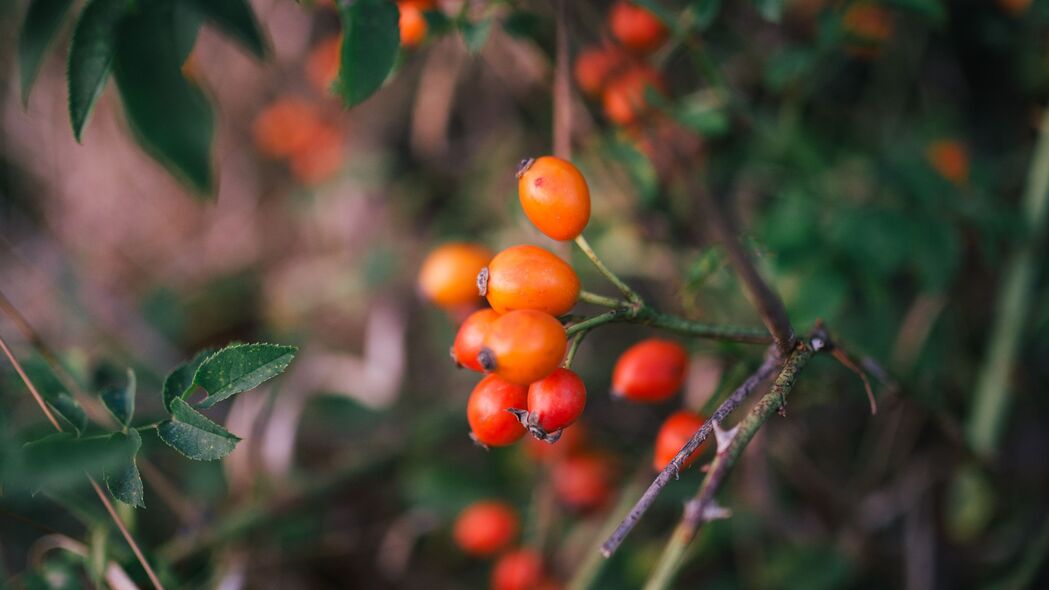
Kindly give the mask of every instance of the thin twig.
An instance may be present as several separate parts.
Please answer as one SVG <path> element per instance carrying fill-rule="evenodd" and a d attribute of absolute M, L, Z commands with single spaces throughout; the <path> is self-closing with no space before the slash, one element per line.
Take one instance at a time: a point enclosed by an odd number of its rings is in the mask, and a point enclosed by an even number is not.
<path fill-rule="evenodd" d="M 617 308 L 626 306 L 626 302 L 620 300 L 613 297 L 609 297 L 583 290 L 579 294 L 579 300 L 586 303 L 612 308 Z"/>
<path fill-rule="evenodd" d="M 603 263 L 584 236 L 581 234 L 575 238 L 575 243 L 597 269 L 603 275 L 624 295 L 629 303 L 640 305 L 642 301 L 639 295 Z"/>

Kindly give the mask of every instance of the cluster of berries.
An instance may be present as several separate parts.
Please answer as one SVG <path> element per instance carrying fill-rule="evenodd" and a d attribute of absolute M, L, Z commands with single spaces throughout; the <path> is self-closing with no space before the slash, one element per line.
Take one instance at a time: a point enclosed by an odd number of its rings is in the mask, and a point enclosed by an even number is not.
<path fill-rule="evenodd" d="M 499 500 L 481 500 L 470 505 L 461 512 L 454 523 L 452 535 L 457 545 L 463 552 L 474 557 L 487 558 L 502 554 L 496 562 L 491 575 L 490 587 L 494 590 L 512 590 L 555 589 L 561 586 L 546 574 L 541 555 L 531 548 L 512 548 L 520 529 L 520 520 L 515 508 Z"/>

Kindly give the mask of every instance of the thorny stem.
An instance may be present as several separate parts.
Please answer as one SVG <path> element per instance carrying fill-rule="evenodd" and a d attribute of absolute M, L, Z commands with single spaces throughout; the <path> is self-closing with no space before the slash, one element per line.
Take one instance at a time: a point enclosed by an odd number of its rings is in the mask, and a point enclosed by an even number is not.
<path fill-rule="evenodd" d="M 581 234 L 575 238 L 575 243 L 599 271 L 602 274 L 622 293 L 629 303 L 637 305 L 643 304 L 640 296 L 629 286 L 605 265 L 592 248 L 584 236 Z"/>
<path fill-rule="evenodd" d="M 131 548 L 152 583 L 157 590 L 163 590 L 163 586 L 139 547 L 105 493 L 91 476 L 85 473 L 87 478 L 112 519 Z M 0 335 L 0 346 L 22 380 L 50 422 L 59 433 L 65 431 L 48 407 L 42 396 L 28 377 L 20 363 L 11 351 L 4 339 Z"/>

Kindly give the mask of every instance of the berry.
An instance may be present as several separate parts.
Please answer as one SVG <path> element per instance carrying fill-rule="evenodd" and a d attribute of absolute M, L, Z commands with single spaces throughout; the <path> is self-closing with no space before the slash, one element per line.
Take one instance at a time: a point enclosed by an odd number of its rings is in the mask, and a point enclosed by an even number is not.
<path fill-rule="evenodd" d="M 632 346 L 619 357 L 614 368 L 612 380 L 612 395 L 639 402 L 660 402 L 667 399 L 680 389 L 686 376 L 688 361 L 687 351 L 678 343 L 666 340 L 651 338 L 642 341 Z"/>
<path fill-rule="evenodd" d="M 647 9 L 627 0 L 618 0 L 611 8 L 609 14 L 609 27 L 613 35 L 624 47 L 638 54 L 648 54 L 659 48 L 666 41 L 668 34 L 667 29 L 661 21 Z"/>
<path fill-rule="evenodd" d="M 311 85 L 323 94 L 329 93 L 337 77 L 341 61 L 341 35 L 333 35 L 319 42 L 308 56 L 306 66 L 306 76 Z"/>
<path fill-rule="evenodd" d="M 253 134 L 256 145 L 263 154 L 276 158 L 290 157 L 308 148 L 322 128 L 323 124 L 316 107 L 303 99 L 295 97 L 278 99 L 268 106 L 256 117 L 253 126 Z"/>
<path fill-rule="evenodd" d="M 603 110 L 608 119 L 620 125 L 628 126 L 635 123 L 647 114 L 649 107 L 646 97 L 646 92 L 649 87 L 661 94 L 665 94 L 665 85 L 661 75 L 648 65 L 635 65 L 615 78 L 606 86 L 603 96 Z"/>
<path fill-rule="evenodd" d="M 567 347 L 566 334 L 562 325 L 551 315 L 536 310 L 519 310 L 506 313 L 493 322 L 484 338 L 482 349 L 478 356 L 478 361 L 483 368 L 510 382 L 524 386 L 544 378 L 558 368 Z M 525 405 L 521 403 L 520 408 L 525 409 Z"/>
<path fill-rule="evenodd" d="M 578 54 L 574 67 L 574 75 L 577 85 L 584 94 L 593 97 L 598 97 L 611 77 L 627 63 L 628 59 L 621 49 L 611 46 L 596 46 L 585 49 Z"/>
<path fill-rule="evenodd" d="M 307 184 L 317 184 L 331 178 L 342 168 L 344 161 L 344 150 L 342 136 L 337 129 L 329 125 L 323 125 L 317 132 L 310 143 L 291 157 L 289 164 L 292 174 L 301 181 Z"/>
<path fill-rule="evenodd" d="M 471 429 L 472 438 L 478 443 L 489 446 L 505 446 L 517 441 L 525 434 L 525 429 L 513 414 L 506 410 L 511 408 L 526 409 L 527 391 L 526 387 L 508 382 L 496 375 L 488 375 L 479 382 L 470 395 L 467 406 L 467 416 Z"/>
<path fill-rule="evenodd" d="M 565 241 L 574 239 L 582 232 L 589 220 L 591 207 L 589 189 L 583 176 L 571 162 L 552 156 L 544 156 L 537 159 L 525 160 L 517 172 L 519 199 L 526 216 L 540 231 L 552 239 Z"/>
<path fill-rule="evenodd" d="M 693 435 L 703 426 L 705 419 L 702 415 L 681 409 L 668 417 L 661 426 L 656 439 L 653 466 L 659 472 L 666 467 Z M 681 469 L 688 467 L 695 461 L 706 446 L 707 441 L 700 445 L 688 456 L 682 465 Z"/>
<path fill-rule="evenodd" d="M 516 310 L 537 310 L 556 316 L 568 312 L 576 303 L 580 289 L 580 282 L 573 268 L 555 255 L 540 247 L 529 245 L 519 245 L 504 250 L 493 258 L 485 270 L 478 275 L 477 282 L 481 294 L 486 296 L 491 307 L 500 313 Z"/>
<path fill-rule="evenodd" d="M 401 45 L 407 48 L 417 47 L 426 37 L 428 25 L 422 10 L 430 8 L 432 2 L 420 0 L 403 0 L 397 3 L 400 13 L 399 24 Z"/>
<path fill-rule="evenodd" d="M 858 57 L 865 58 L 872 58 L 877 56 L 882 46 L 893 34 L 894 25 L 892 14 L 885 8 L 874 3 L 861 2 L 852 4 L 842 16 L 842 25 L 849 38 L 847 48 L 849 52 Z"/>
<path fill-rule="evenodd" d="M 571 425 L 582 414 L 586 401 L 586 390 L 582 379 L 573 371 L 563 368 L 558 368 L 548 376 L 528 386 L 527 403 L 528 411 L 518 415 L 522 422 L 537 439 L 553 443 L 560 438 L 562 429 Z"/>
<path fill-rule="evenodd" d="M 501 551 L 511 543 L 519 531 L 519 521 L 516 511 L 506 503 L 492 500 L 474 502 L 462 511 L 456 519 L 453 530 L 453 536 L 457 544 L 465 553 L 479 557 L 492 555 Z"/>
<path fill-rule="evenodd" d="M 484 372 L 483 368 L 478 362 L 477 357 L 482 347 L 484 336 L 493 322 L 499 317 L 498 313 L 491 309 L 486 308 L 474 312 L 463 321 L 457 333 L 451 352 L 452 359 L 459 365 L 478 372 Z"/>
<path fill-rule="evenodd" d="M 570 508 L 581 511 L 590 511 L 604 506 L 611 497 L 611 482 L 613 470 L 609 460 L 600 455 L 584 454 L 568 457 L 553 467 L 551 479 L 556 494 L 561 502 Z"/>
<path fill-rule="evenodd" d="M 935 170 L 945 179 L 957 185 L 963 185 L 967 183 L 969 175 L 969 159 L 968 152 L 964 144 L 959 141 L 946 139 L 933 142 L 926 149 L 926 157 Z"/>
<path fill-rule="evenodd" d="M 490 582 L 490 590 L 533 590 L 542 582 L 543 572 L 542 560 L 539 554 L 531 549 L 517 549 L 502 556 L 496 563 L 493 569 Z"/>
<path fill-rule="evenodd" d="M 476 281 L 477 274 L 491 259 L 491 252 L 482 246 L 468 243 L 448 243 L 437 248 L 430 253 L 421 266 L 418 282 L 421 293 L 440 307 L 451 308 L 476 304 L 478 300 Z"/>

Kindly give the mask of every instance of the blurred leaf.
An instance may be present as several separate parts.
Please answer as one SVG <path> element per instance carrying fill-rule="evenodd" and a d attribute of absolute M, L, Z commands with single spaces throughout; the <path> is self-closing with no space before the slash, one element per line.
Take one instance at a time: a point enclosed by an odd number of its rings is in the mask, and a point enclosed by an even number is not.
<path fill-rule="evenodd" d="M 67 74 L 70 116 L 75 139 L 79 142 L 97 100 L 101 94 L 109 77 L 116 49 L 118 24 L 131 6 L 131 0 L 91 0 L 79 16 L 70 47 Z"/>
<path fill-rule="evenodd" d="M 476 54 L 484 45 L 489 37 L 492 26 L 492 20 L 489 16 L 476 21 L 472 21 L 465 19 L 460 22 L 459 27 L 460 33 L 468 50 L 472 54 Z"/>
<path fill-rule="evenodd" d="M 848 587 L 852 574 L 852 565 L 847 556 L 830 547 L 812 546 L 791 546 L 781 545 L 773 550 L 763 563 L 758 575 L 758 586 L 768 588 L 804 588 L 808 590 L 818 590 Z"/>
<path fill-rule="evenodd" d="M 9 464 L 4 479 L 9 485 L 31 490 L 57 490 L 84 483 L 84 474 L 101 475 L 105 470 L 121 464 L 131 453 L 132 444 L 129 440 L 104 437 L 78 438 L 73 433 L 61 432 L 26 444 Z"/>
<path fill-rule="evenodd" d="M 136 390 L 137 385 L 134 371 L 130 367 L 127 371 L 127 380 L 124 386 L 109 385 L 101 391 L 100 396 L 105 406 L 118 422 L 126 428 L 130 424 L 134 414 Z"/>
<path fill-rule="evenodd" d="M 26 573 L 21 581 L 25 590 L 79 590 L 83 589 L 77 569 L 77 565 L 72 560 L 70 554 L 58 551 L 57 555 L 51 556 L 36 568 Z"/>
<path fill-rule="evenodd" d="M 127 445 L 132 450 L 123 463 L 105 469 L 105 482 L 112 495 L 122 502 L 137 508 L 145 508 L 143 484 L 137 467 L 136 456 L 141 446 L 141 437 L 138 431 L 130 428 L 126 433 L 115 433 L 111 436 L 119 443 Z"/>
<path fill-rule="evenodd" d="M 180 365 L 171 371 L 164 380 L 162 391 L 164 407 L 170 411 L 172 402 L 175 398 L 182 398 L 188 394 L 193 384 L 193 378 L 202 362 L 214 353 L 214 349 L 208 348 L 198 352 L 194 358 Z"/>
<path fill-rule="evenodd" d="M 692 10 L 695 16 L 697 28 L 701 31 L 706 30 L 712 24 L 719 14 L 722 6 L 722 0 L 695 0 L 692 4 Z"/>
<path fill-rule="evenodd" d="M 765 19 L 771 22 L 777 23 L 781 20 L 785 3 L 784 0 L 753 0 L 753 4 L 760 15 Z"/>
<path fill-rule="evenodd" d="M 214 190 L 211 160 L 211 146 L 214 122 L 211 106 L 199 89 L 188 82 L 180 71 L 184 58 L 179 55 L 185 48 L 178 45 L 192 34 L 192 19 L 177 18 L 178 12 L 169 0 L 157 0 L 141 7 L 141 11 L 125 18 L 119 27 L 114 73 L 128 121 L 140 145 L 177 177 L 200 194 L 209 194 Z"/>
<path fill-rule="evenodd" d="M 682 98 L 674 114 L 674 118 L 683 125 L 707 137 L 717 137 L 725 134 L 730 129 L 730 120 L 725 107 L 724 101 L 719 94 L 708 92 L 703 92 Z"/>
<path fill-rule="evenodd" d="M 102 581 L 104 578 L 108 564 L 107 549 L 109 532 L 107 528 L 103 527 L 93 527 L 90 531 L 88 546 L 89 552 L 85 564 L 85 568 L 88 572 L 91 583 L 96 588 L 102 588 Z"/>
<path fill-rule="evenodd" d="M 256 16 L 249 3 L 244 0 L 188 0 L 191 5 L 207 19 L 213 22 L 222 30 L 240 43 L 257 57 L 262 58 L 266 56 L 267 50 Z"/>
<path fill-rule="evenodd" d="M 59 417 L 79 434 L 87 428 L 87 415 L 76 400 L 54 374 L 49 365 L 39 357 L 30 357 L 22 361 L 23 368 L 31 381 L 51 408 L 58 413 Z"/>
<path fill-rule="evenodd" d="M 233 345 L 220 350 L 205 360 L 196 371 L 192 382 L 208 391 L 208 397 L 199 404 L 201 408 L 208 408 L 238 393 L 252 389 L 283 372 L 294 358 L 298 347 L 259 343 Z"/>
<path fill-rule="evenodd" d="M 764 74 L 765 83 L 772 91 L 781 92 L 785 88 L 803 78 L 814 66 L 816 57 L 814 53 L 806 49 L 789 49 L 775 55 L 767 62 Z"/>
<path fill-rule="evenodd" d="M 394 65 L 400 44 L 399 13 L 396 5 L 388 0 L 358 0 L 347 6 L 341 7 L 339 11 L 342 22 L 343 36 L 339 77 L 336 83 L 336 89 L 347 107 L 355 106 L 374 94 L 382 85 Z"/>
<path fill-rule="evenodd" d="M 521 10 L 516 10 L 509 15 L 503 22 L 503 29 L 509 34 L 519 38 L 535 40 L 543 33 L 543 20 L 540 16 L 533 12 Z"/>
<path fill-rule="evenodd" d="M 693 261 L 689 266 L 686 272 L 685 283 L 690 290 L 694 290 L 700 287 L 716 272 L 725 266 L 725 255 L 722 249 L 718 246 L 711 246 L 703 250 Z"/>
<path fill-rule="evenodd" d="M 433 9 L 423 11 L 423 16 L 426 21 L 428 32 L 434 35 L 443 35 L 453 29 L 453 24 L 443 10 L 437 9 Z"/>
<path fill-rule="evenodd" d="M 158 425 L 158 434 L 163 441 L 180 453 L 193 460 L 210 461 L 221 459 L 228 455 L 235 447 L 240 438 L 230 433 L 195 410 L 184 399 L 176 398 L 171 403 L 172 419 Z"/>
<path fill-rule="evenodd" d="M 925 19 L 938 26 L 945 24 L 947 17 L 947 13 L 941 0 L 886 0 L 887 5 L 899 8 L 913 13 Z"/>
<path fill-rule="evenodd" d="M 978 467 L 971 465 L 963 465 L 953 476 L 948 486 L 945 510 L 946 528 L 951 538 L 958 543 L 967 543 L 982 533 L 994 515 L 995 493 L 992 485 Z"/>
<path fill-rule="evenodd" d="M 21 77 L 21 96 L 23 105 L 27 105 L 31 90 L 47 50 L 63 22 L 71 4 L 71 0 L 32 0 L 29 4 L 19 39 L 19 65 Z"/>

